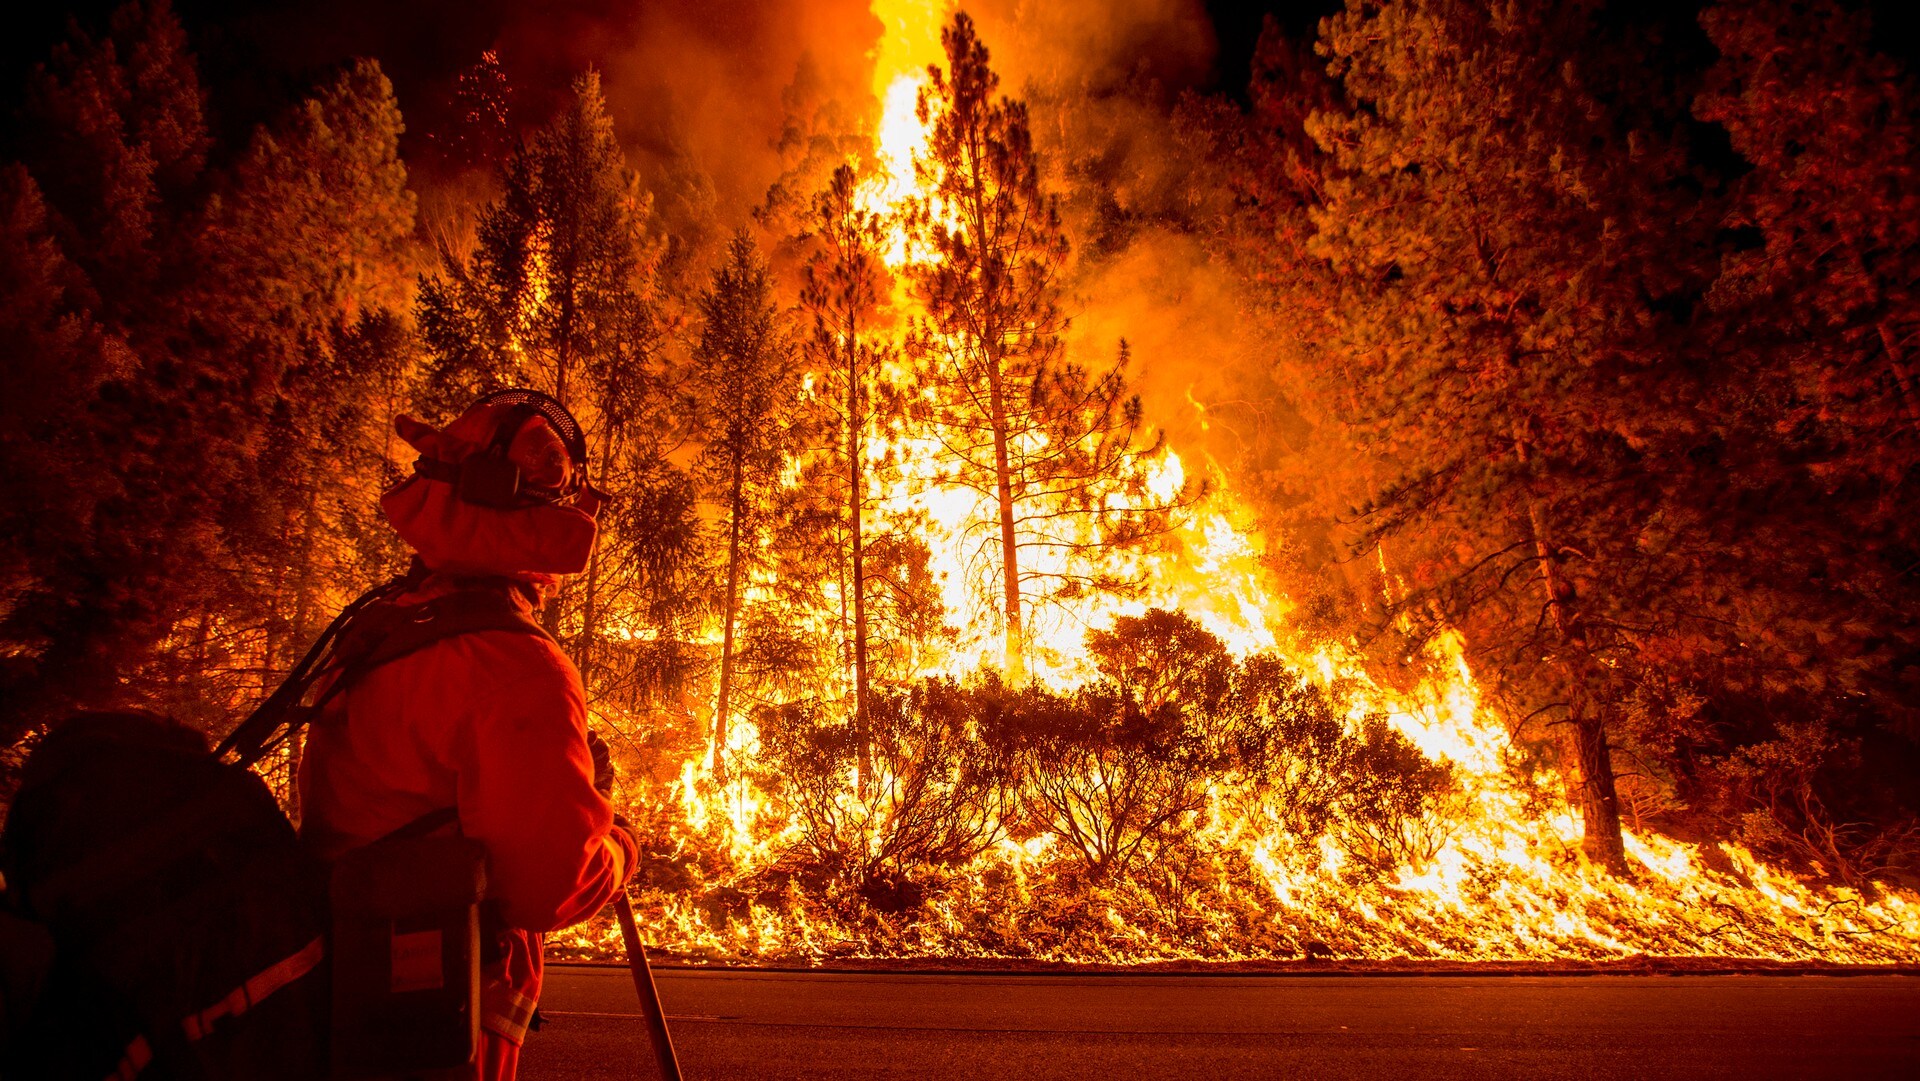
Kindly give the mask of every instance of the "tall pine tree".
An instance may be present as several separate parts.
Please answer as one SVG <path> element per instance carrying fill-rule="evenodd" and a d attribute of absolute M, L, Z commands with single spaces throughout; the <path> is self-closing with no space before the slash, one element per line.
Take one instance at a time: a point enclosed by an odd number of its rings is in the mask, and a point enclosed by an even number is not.
<path fill-rule="evenodd" d="M 1377 487 L 1359 493 L 1367 552 L 1385 542 L 1409 584 L 1391 613 L 1427 633 L 1458 626 L 1493 685 L 1566 722 L 1568 768 L 1583 812 L 1587 853 L 1612 868 L 1625 865 L 1609 734 L 1650 571 L 1635 541 L 1656 517 L 1664 418 L 1641 404 L 1660 397 L 1675 316 L 1702 287 L 1700 215 L 1689 215 L 1685 159 L 1669 125 L 1678 109 L 1645 74 L 1632 42 L 1603 32 L 1596 3 L 1490 6 L 1470 0 L 1404 0 L 1351 6 L 1326 24 L 1322 47 L 1355 105 L 1308 122 L 1332 161 L 1311 250 L 1330 261 L 1332 327 L 1319 361 Z"/>
<path fill-rule="evenodd" d="M 744 595 L 758 569 L 787 452 L 786 431 L 797 390 L 793 348 L 779 322 L 768 269 L 745 230 L 736 233 L 699 304 L 703 323 L 688 375 L 708 418 L 698 471 L 709 499 L 721 511 L 725 550 L 720 611 L 722 636 L 718 685 L 713 715 L 712 766 L 715 779 L 724 784 L 727 773 L 726 751 L 731 720 L 738 707 L 738 632 Z"/>
<path fill-rule="evenodd" d="M 693 660 L 686 649 L 699 609 L 692 589 L 700 537 L 686 475 L 667 458 L 683 429 L 674 396 L 662 380 L 660 350 L 671 327 L 656 285 L 664 245 L 649 232 L 651 201 L 623 157 L 596 73 L 577 78 L 571 98 L 558 116 L 511 155 L 502 169 L 500 198 L 481 213 L 471 253 L 442 246 L 437 272 L 422 281 L 418 320 L 429 351 L 427 406 L 442 413 L 454 412 L 483 391 L 518 384 L 550 392 L 574 412 L 588 432 L 594 482 L 616 498 L 602 514 L 601 538 L 585 575 L 568 583 L 546 619 L 566 640 L 595 700 L 607 694 L 631 711 L 673 696 Z"/>
<path fill-rule="evenodd" d="M 8 711 L 28 721 L 72 705 L 146 701 L 215 725 L 276 661 L 259 637 L 300 606 L 263 567 L 281 561 L 285 544 L 314 523 L 288 502 L 300 485 L 282 467 L 327 445 L 327 435 L 302 415 L 310 374 L 336 362 L 336 348 L 362 321 L 403 302 L 412 205 L 395 152 L 399 121 L 383 77 L 370 63 L 352 67 L 255 139 L 230 167 L 210 172 L 202 96 L 184 35 L 164 3 L 135 3 L 116 12 L 102 38 L 79 33 L 36 73 L 23 123 L 27 170 L 35 182 L 8 191 L 26 237 L 34 236 L 32 191 L 57 190 L 35 257 L 57 242 L 63 258 L 32 273 L 70 267 L 66 300 L 91 310 L 68 324 L 76 331 L 98 326 L 105 365 L 77 361 L 58 429 L 86 476 L 71 476 L 82 528 L 36 558 L 31 586 L 11 598 L 4 635 L 16 645 Z"/>
<path fill-rule="evenodd" d="M 892 285 L 882 257 L 888 237 L 880 214 L 862 206 L 855 170 L 844 163 L 835 170 L 826 188 L 814 198 L 811 226 L 821 246 L 805 265 L 801 305 L 812 318 L 812 332 L 805 345 L 810 360 L 831 374 L 827 381 L 836 403 L 842 403 L 837 429 L 845 474 L 844 508 L 848 567 L 846 585 L 849 601 L 848 653 L 853 674 L 854 722 L 860 786 L 864 787 L 871 775 L 869 724 L 869 645 L 866 550 L 870 500 L 865 472 L 869 452 L 871 404 L 880 366 L 888 361 L 894 349 L 877 332 L 879 309 Z"/>
<path fill-rule="evenodd" d="M 935 384 L 923 410 L 946 446 L 954 482 L 989 499 L 995 516 L 977 561 L 998 570 L 990 592 L 1002 619 L 1004 671 L 1016 686 L 1027 678 L 1031 606 L 1052 594 L 1125 588 L 1127 580 L 1111 573 L 1108 555 L 1165 531 L 1171 507 L 1147 495 L 1141 461 L 1160 448 L 1136 444 L 1142 424 L 1139 402 L 1127 394 L 1125 343 L 1115 364 L 1098 374 L 1061 359 L 1061 288 L 1069 248 L 1053 197 L 1044 192 L 1025 105 L 998 93 L 999 79 L 969 17 L 962 13 L 941 33 L 948 67 L 932 67 L 916 108 L 929 133 L 926 151 L 915 162 L 921 194 L 908 208 L 925 253 L 906 270 L 926 317 L 912 344 Z"/>

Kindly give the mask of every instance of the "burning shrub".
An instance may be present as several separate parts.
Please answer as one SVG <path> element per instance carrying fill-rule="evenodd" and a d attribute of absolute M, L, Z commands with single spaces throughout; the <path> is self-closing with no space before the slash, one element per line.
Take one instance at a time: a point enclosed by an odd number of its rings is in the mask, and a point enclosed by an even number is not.
<path fill-rule="evenodd" d="M 1330 833 L 1365 864 L 1383 872 L 1404 864 L 1418 865 L 1433 857 L 1452 834 L 1457 786 L 1449 766 L 1431 761 L 1380 717 L 1368 716 L 1355 727 L 1339 714 L 1327 692 L 1277 657 L 1249 657 L 1235 674 L 1234 688 L 1216 725 L 1225 752 L 1229 811 L 1293 841 L 1302 863 L 1318 862 L 1317 840 Z"/>
<path fill-rule="evenodd" d="M 1221 641 L 1184 614 L 1153 610 L 1141 617 L 1119 617 L 1111 631 L 1090 631 L 1086 646 L 1103 680 L 1065 696 L 1035 690 L 1021 696 L 1017 718 L 1003 729 L 1012 736 L 1027 808 L 1034 820 L 1069 843 L 1096 879 L 1123 869 L 1148 846 L 1185 831 L 1206 804 L 1207 781 L 1220 773 L 1228 757 L 1222 721 L 1236 666 Z"/>
<path fill-rule="evenodd" d="M 1234 746 L 1241 776 L 1232 790 L 1234 812 L 1292 839 L 1300 849 L 1308 850 L 1334 823 L 1343 798 L 1355 786 L 1355 741 L 1327 695 L 1278 658 L 1263 655 L 1248 658 L 1238 673 L 1231 706 L 1234 716 Z"/>
<path fill-rule="evenodd" d="M 862 888 L 886 886 L 873 896 L 908 897 L 900 882 L 920 868 L 966 864 L 1000 838 L 1010 801 L 1007 772 L 969 723 L 974 694 L 949 680 L 929 680 L 907 691 L 875 691 L 869 703 L 873 772 L 863 797 L 853 784 L 860 752 L 854 727 L 816 698 L 757 711 L 762 743 L 762 784 L 785 798 L 800 828 L 801 841 L 825 870 Z"/>
<path fill-rule="evenodd" d="M 1020 696 L 1015 747 L 1025 808 L 1034 822 L 1070 845 L 1095 878 L 1123 868 L 1149 843 L 1180 831 L 1205 804 L 1205 781 L 1211 770 L 1206 749 L 1177 710 L 1147 711 L 1138 701 L 1105 683 L 1067 696 L 1032 690 Z"/>
<path fill-rule="evenodd" d="M 1459 791 L 1450 766 L 1427 759 L 1412 743 L 1377 716 L 1365 719 L 1357 736 L 1351 738 L 1343 763 L 1348 784 L 1338 801 L 1339 833 L 1347 850 L 1373 869 L 1384 872 L 1406 865 L 1418 867 L 1434 857 L 1450 838 L 1461 816 L 1455 799 Z"/>
<path fill-rule="evenodd" d="M 1717 803 L 1729 809 L 1739 840 L 1760 852 L 1813 869 L 1856 888 L 1870 888 L 1875 879 L 1905 871 L 1920 849 L 1920 822 L 1887 814 L 1880 808 L 1866 807 L 1832 776 L 1856 777 L 1861 774 L 1861 742 L 1838 735 L 1821 721 L 1779 723 L 1775 738 L 1743 746 L 1708 765 Z"/>
<path fill-rule="evenodd" d="M 1429 860 L 1450 836 L 1447 800 L 1456 789 L 1449 767 L 1431 762 L 1382 720 L 1370 717 L 1355 730 L 1339 715 L 1324 692 L 1278 658 L 1260 656 L 1236 664 L 1222 642 L 1185 614 L 1155 610 L 1088 635 L 1088 650 L 1103 679 L 1070 695 L 1031 690 L 1013 699 L 1007 716 L 983 720 L 982 729 L 1003 732 L 1015 751 L 1026 810 L 1037 825 L 1065 840 L 1096 879 L 1118 872 L 1199 826 L 1215 792 L 1226 802 L 1215 810 L 1229 820 L 1253 820 L 1290 838 L 1304 852 L 1332 831 L 1367 864 L 1382 869 Z"/>

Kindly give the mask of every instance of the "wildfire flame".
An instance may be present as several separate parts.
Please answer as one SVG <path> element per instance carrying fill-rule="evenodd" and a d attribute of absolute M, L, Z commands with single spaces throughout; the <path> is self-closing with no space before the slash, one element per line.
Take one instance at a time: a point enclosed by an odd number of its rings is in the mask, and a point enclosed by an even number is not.
<path fill-rule="evenodd" d="M 873 92 L 882 109 L 874 137 L 880 184 L 869 192 L 869 209 L 896 212 L 915 192 L 915 156 L 924 150 L 929 133 L 917 117 L 918 95 L 927 78 L 928 67 L 943 60 L 938 31 L 954 5 L 948 0 L 899 0 L 893 3 L 875 2 L 872 11 L 886 28 L 874 50 Z M 895 246 L 888 253 L 888 262 L 896 268 L 907 262 L 906 231 L 894 229 Z"/>
<path fill-rule="evenodd" d="M 1625 836 L 1631 875 L 1615 876 L 1588 865 L 1580 850 L 1581 822 L 1557 777 L 1514 769 L 1518 752 L 1505 728 L 1484 708 L 1458 639 L 1438 643 L 1427 684 L 1404 694 L 1381 688 L 1354 657 L 1335 644 L 1303 652 L 1284 635 L 1290 603 L 1263 565 L 1254 520 L 1217 474 L 1211 497 L 1185 515 L 1171 541 L 1174 555 L 1140 559 L 1143 591 L 1124 600 L 1091 592 L 1038 612 L 1030 628 L 1035 678 L 1059 686 L 1085 679 L 1082 635 L 1153 607 L 1185 611 L 1240 656 L 1292 648 L 1294 664 L 1343 695 L 1352 723 L 1381 715 L 1429 759 L 1450 764 L 1461 784 L 1446 840 L 1426 859 L 1404 862 L 1393 874 L 1366 874 L 1332 838 L 1287 838 L 1258 816 L 1241 813 L 1231 790 L 1215 787 L 1199 839 L 1210 863 L 1187 871 L 1181 910 L 1168 913 L 1137 886 L 1117 882 L 1086 893 L 1100 931 L 1051 934 L 1047 903 L 1034 892 L 1060 842 L 1048 834 L 992 847 L 912 920 L 849 919 L 797 886 L 721 911 L 712 895 L 777 864 L 800 829 L 743 775 L 716 792 L 702 755 L 687 762 L 671 786 L 672 836 L 683 848 L 724 852 L 723 865 L 690 888 L 646 891 L 654 944 L 682 955 L 720 959 L 892 956 L 1030 956 L 1064 961 L 1245 960 L 1307 956 L 1505 960 L 1700 955 L 1842 962 L 1911 962 L 1920 957 L 1920 899 L 1899 891 L 1817 886 L 1771 868 L 1738 844 L 1689 843 L 1633 829 Z M 994 514 L 989 497 L 940 483 L 937 439 L 895 429 L 874 452 L 904 464 L 874 490 L 879 529 L 909 521 L 927 540 L 956 641 L 928 672 L 960 675 L 994 664 L 997 626 L 968 583 L 966 531 Z M 942 61 L 939 30 L 953 7 L 947 0 L 873 0 L 885 32 L 874 52 L 876 181 L 865 190 L 869 208 L 893 214 L 915 193 L 914 161 L 928 140 L 914 107 L 929 64 Z M 1151 466 L 1149 497 L 1171 499 L 1190 477 L 1187 462 L 1169 449 Z M 560 948 L 592 953 L 617 947 L 617 930 L 591 924 L 552 940 Z M 744 723 L 732 727 L 732 756 L 750 761 L 758 736 Z M 887 257 L 896 268 L 920 256 L 897 225 Z M 1318 848 L 1312 867 L 1284 853 Z M 860 802 L 849 775 L 843 805 Z"/>

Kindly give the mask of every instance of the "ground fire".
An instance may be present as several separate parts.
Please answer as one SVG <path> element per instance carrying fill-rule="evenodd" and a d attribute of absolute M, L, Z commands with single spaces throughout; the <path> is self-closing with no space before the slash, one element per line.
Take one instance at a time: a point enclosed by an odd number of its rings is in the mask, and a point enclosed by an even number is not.
<path fill-rule="evenodd" d="M 1243 86 L 1218 95 L 1161 86 L 1149 64 L 1075 67 L 1015 27 L 1014 5 L 877 0 L 849 16 L 869 37 L 782 85 L 776 160 L 740 214 L 688 151 L 635 167 L 618 72 L 584 72 L 563 91 L 514 88 L 512 40 L 471 63 L 415 143 L 378 65 L 354 63 L 237 142 L 209 119 L 183 32 L 163 4 L 137 3 L 36 70 L 16 164 L 0 175 L 8 324 L 23 328 L 0 471 L 23 479 L 0 514 L 0 606 L 9 772 L 89 685 L 225 733 L 351 597 L 396 569 L 372 501 L 414 466 L 389 422 L 509 385 L 551 393 L 588 429 L 592 484 L 612 494 L 588 570 L 567 582 L 541 619 L 584 675 L 591 716 L 622 770 L 613 802 L 643 838 L 633 904 L 655 949 L 700 962 L 979 957 L 1050 962 L 1588 961 L 1657 956 L 1879 964 L 1920 962 L 1912 566 L 1914 193 L 1912 72 L 1880 54 L 1851 6 L 1743 0 L 1705 4 L 1679 46 L 1564 4 L 1496 18 L 1467 0 L 1354 1 L 1304 35 L 1270 21 Z M 608 916 L 548 938 L 555 956 L 616 956 L 621 932 Z M 1687 78 L 1635 87 L 1631 50 L 1683 54 Z M 302 745 L 292 740 L 259 767 L 289 802 Z M 1865 76 L 1794 46 L 1813 32 L 1862 54 Z M 1788 100 L 1779 80 L 1822 86 L 1826 112 Z"/>

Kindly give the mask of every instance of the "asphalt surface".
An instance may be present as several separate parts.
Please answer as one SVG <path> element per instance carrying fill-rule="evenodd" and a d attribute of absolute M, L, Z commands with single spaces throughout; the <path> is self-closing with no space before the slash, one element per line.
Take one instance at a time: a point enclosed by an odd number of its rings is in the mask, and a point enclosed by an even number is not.
<path fill-rule="evenodd" d="M 1897 976 L 1279 977 L 834 974 L 665 970 L 656 974 L 686 1079 L 796 1079 L 1361 1078 L 1742 1078 L 1920 1078 L 1920 978 Z M 593 1081 L 655 1077 L 633 987 L 625 968 L 549 966 L 542 1008 L 549 1024 L 529 1038 L 522 1057 L 522 1081 Z"/>

